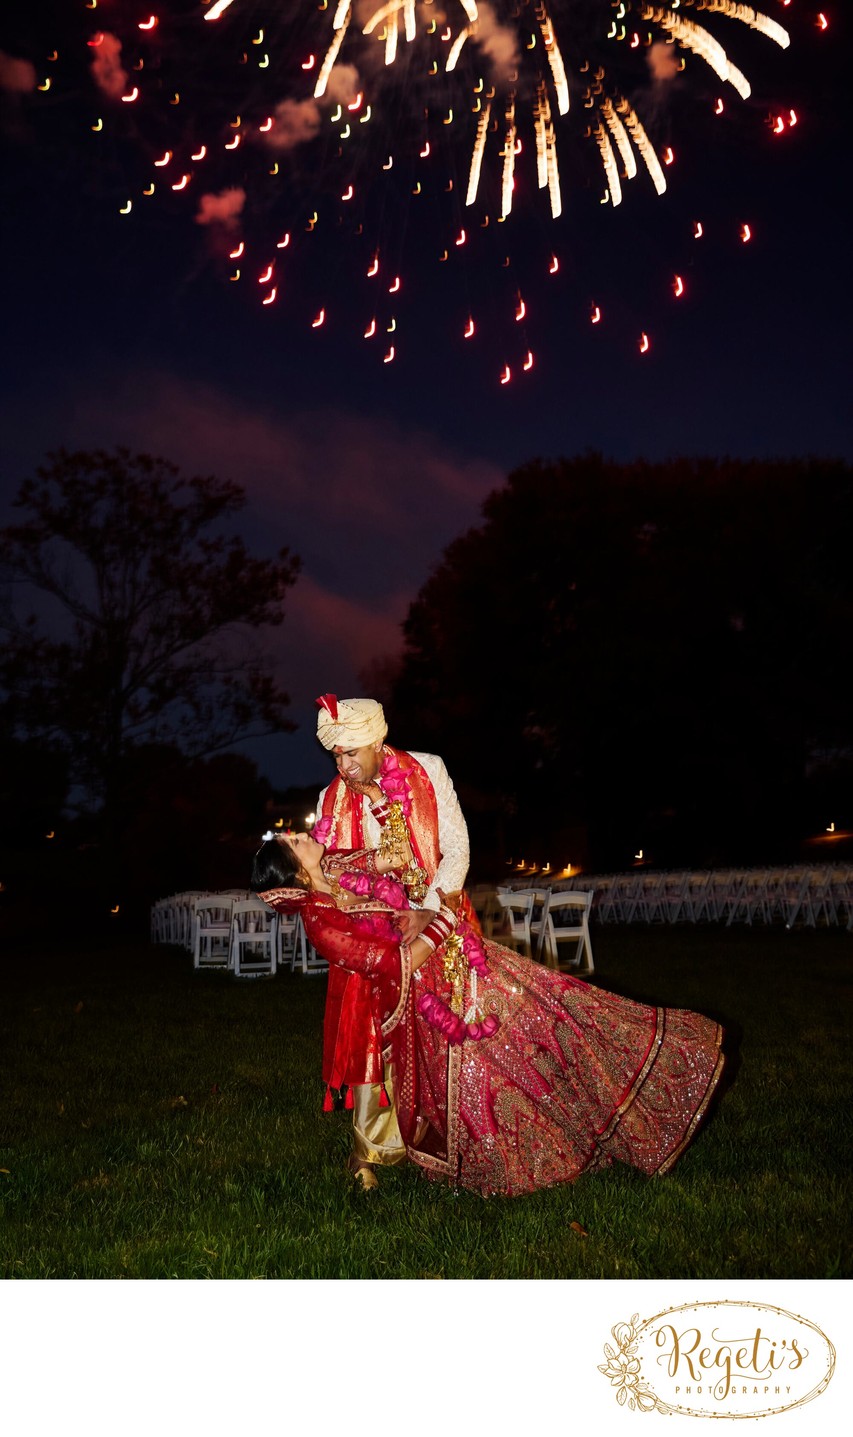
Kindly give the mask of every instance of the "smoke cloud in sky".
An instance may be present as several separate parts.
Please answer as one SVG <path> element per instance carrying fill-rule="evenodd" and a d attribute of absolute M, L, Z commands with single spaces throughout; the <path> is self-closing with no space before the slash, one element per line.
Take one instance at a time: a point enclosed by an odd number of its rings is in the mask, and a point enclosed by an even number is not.
<path fill-rule="evenodd" d="M 301 100 L 287 98 L 277 104 L 274 111 L 272 128 L 258 137 L 272 152 L 285 153 L 315 138 L 321 126 L 323 108 L 347 104 L 355 98 L 361 86 L 360 77 L 355 65 L 341 64 L 332 68 L 324 95 L 319 100 L 312 97 Z"/>
<path fill-rule="evenodd" d="M 36 83 L 36 73 L 32 64 L 27 60 L 12 56 L 0 50 L 0 89 L 11 93 L 24 94 L 34 90 Z"/>
<path fill-rule="evenodd" d="M 511 72 L 517 69 L 519 62 L 516 33 L 514 29 L 501 25 L 492 6 L 482 2 L 479 6 L 479 19 L 472 37 L 491 62 L 493 78 L 502 81 L 508 80 Z"/>
<path fill-rule="evenodd" d="M 242 187 L 231 187 L 223 190 L 217 194 L 209 193 L 201 195 L 198 212 L 195 217 L 197 223 L 201 225 L 220 225 L 229 230 L 236 230 L 239 226 L 239 219 L 245 203 L 246 193 Z"/>
<path fill-rule="evenodd" d="M 323 100 L 327 105 L 347 104 L 355 98 L 361 88 L 361 81 L 357 68 L 351 64 L 335 64 L 331 70 Z"/>
<path fill-rule="evenodd" d="M 663 83 L 674 79 L 678 73 L 678 57 L 675 46 L 662 41 L 657 41 L 647 50 L 646 58 L 649 71 L 656 82 Z"/>
<path fill-rule="evenodd" d="M 301 101 L 286 99 L 277 104 L 274 111 L 272 128 L 261 137 L 266 147 L 275 152 L 286 152 L 314 138 L 319 130 L 321 122 L 321 112 L 315 99 L 311 98 Z"/>
<path fill-rule="evenodd" d="M 112 99 L 118 99 L 127 88 L 128 76 L 121 63 L 121 43 L 115 35 L 108 32 L 102 34 L 101 43 L 93 49 L 93 58 L 91 68 L 94 81 L 103 94 Z"/>

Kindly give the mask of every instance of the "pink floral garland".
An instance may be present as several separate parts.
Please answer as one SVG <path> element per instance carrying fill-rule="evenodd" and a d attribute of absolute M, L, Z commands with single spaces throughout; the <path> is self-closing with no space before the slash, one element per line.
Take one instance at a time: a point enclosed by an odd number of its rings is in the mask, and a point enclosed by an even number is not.
<path fill-rule="evenodd" d="M 408 781 L 400 768 L 398 760 L 395 754 L 386 750 L 384 754 L 383 761 L 379 771 L 378 781 L 389 803 L 396 801 L 400 802 L 403 815 L 406 819 L 410 818 L 412 807 L 412 795 Z"/>
<path fill-rule="evenodd" d="M 493 1036 L 500 1026 L 497 1016 L 491 1014 L 479 1022 L 466 1022 L 461 1016 L 454 1014 L 446 1002 L 434 993 L 424 993 L 417 1001 L 417 1009 L 430 1025 L 443 1033 L 450 1044 L 458 1044 L 464 1040 L 477 1041 Z M 401 886 L 383 876 L 375 878 L 363 873 L 345 873 L 339 878 L 340 886 L 361 896 L 372 895 L 396 909 L 408 907 L 407 895 Z M 408 819 L 412 809 L 412 796 L 410 787 L 395 754 L 386 750 L 377 778 L 388 803 L 399 801 L 404 818 Z M 456 928 L 462 938 L 463 948 L 470 970 L 483 978 L 487 972 L 487 963 L 482 943 L 468 924 L 464 923 Z M 328 842 L 333 822 L 331 815 L 326 815 L 315 824 L 313 834 L 314 839 L 325 846 Z"/>
<path fill-rule="evenodd" d="M 492 1037 L 500 1026 L 498 1018 L 491 1014 L 479 1022 L 466 1022 L 461 1016 L 454 1014 L 446 1002 L 435 993 L 428 992 L 421 995 L 416 1005 L 418 1011 L 432 1027 L 443 1033 L 450 1044 L 459 1044 L 464 1040 L 477 1041 Z M 483 978 L 488 970 L 483 946 L 478 937 L 468 924 L 462 922 L 456 930 L 462 938 L 463 948 L 470 969 Z"/>
<path fill-rule="evenodd" d="M 493 1036 L 499 1026 L 499 1021 L 495 1015 L 489 1015 L 480 1022 L 466 1023 L 462 1017 L 453 1013 L 444 1001 L 432 993 L 425 993 L 417 1000 L 417 1009 L 430 1025 L 445 1035 L 449 1043 L 453 1045 L 461 1043 L 465 1039 L 476 1041 Z"/>
<path fill-rule="evenodd" d="M 338 881 L 341 887 L 361 897 L 373 896 L 397 910 L 401 910 L 407 906 L 407 898 L 403 886 L 384 875 L 373 876 L 363 872 L 350 871 L 341 874 Z"/>
<path fill-rule="evenodd" d="M 408 781 L 400 768 L 398 760 L 394 753 L 385 750 L 378 776 L 379 783 L 388 802 L 399 801 L 403 815 L 408 820 L 412 809 L 412 795 Z M 312 836 L 317 842 L 327 847 L 333 826 L 333 816 L 328 814 L 323 816 L 313 825 Z"/>

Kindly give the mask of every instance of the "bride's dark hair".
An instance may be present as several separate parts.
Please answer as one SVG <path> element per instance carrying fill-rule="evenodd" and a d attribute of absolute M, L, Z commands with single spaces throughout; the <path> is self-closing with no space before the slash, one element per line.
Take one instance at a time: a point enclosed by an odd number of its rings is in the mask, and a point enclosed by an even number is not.
<path fill-rule="evenodd" d="M 264 841 L 254 856 L 250 884 L 250 889 L 256 893 L 278 888 L 300 886 L 299 874 L 300 869 L 290 849 L 275 839 Z"/>

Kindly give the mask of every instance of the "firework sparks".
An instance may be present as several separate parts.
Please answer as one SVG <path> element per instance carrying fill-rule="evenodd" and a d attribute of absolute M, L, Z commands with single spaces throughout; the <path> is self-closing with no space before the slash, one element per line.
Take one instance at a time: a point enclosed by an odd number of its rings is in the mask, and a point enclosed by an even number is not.
<path fill-rule="evenodd" d="M 236 237 L 249 272 L 260 276 L 258 302 L 286 309 L 295 301 L 289 266 L 324 251 L 315 236 L 345 235 L 357 252 L 360 277 L 377 275 L 382 250 L 389 296 L 401 287 L 404 216 L 431 205 L 443 228 L 434 253 L 443 264 L 477 266 L 479 256 L 504 224 L 539 191 L 554 221 L 577 203 L 579 163 L 586 155 L 611 207 L 626 203 L 629 185 L 664 195 L 673 150 L 660 140 L 666 89 L 690 65 L 684 84 L 721 113 L 723 100 L 701 88 L 703 68 L 746 100 L 752 84 L 731 56 L 739 31 L 750 30 L 783 50 L 791 44 L 788 31 L 769 15 L 733 0 L 616 0 L 442 0 L 337 0 L 281 6 L 255 0 L 174 0 L 156 13 L 138 6 L 132 19 L 110 6 L 110 31 L 95 30 L 93 14 L 86 38 L 93 101 L 85 129 L 117 138 L 129 160 L 111 200 L 130 226 L 157 204 L 187 205 L 233 281 Z M 404 352 L 395 330 L 373 304 L 356 319 L 357 334 L 396 333 L 384 363 Z M 329 311 L 327 293 L 317 289 L 303 323 L 320 329 Z M 768 120 L 779 135 L 797 125 L 797 114 L 776 104 Z M 468 303 L 453 319 L 454 332 L 471 339 L 475 326 Z M 559 272 L 554 239 L 539 258 L 542 274 Z M 136 195 L 154 196 L 153 167 L 160 171 L 153 205 L 133 208 Z M 524 351 L 502 379 L 530 368 Z M 59 68 L 35 93 L 55 93 Z"/>

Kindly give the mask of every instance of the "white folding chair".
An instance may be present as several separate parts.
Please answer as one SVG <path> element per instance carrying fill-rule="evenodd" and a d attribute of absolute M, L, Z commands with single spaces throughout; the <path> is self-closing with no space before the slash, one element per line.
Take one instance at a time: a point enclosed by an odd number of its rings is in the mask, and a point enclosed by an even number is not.
<path fill-rule="evenodd" d="M 225 968 L 229 967 L 233 901 L 230 896 L 216 895 L 207 895 L 193 902 L 193 968 Z"/>
<path fill-rule="evenodd" d="M 318 955 L 313 945 L 309 943 L 304 926 L 298 913 L 286 914 L 280 913 L 277 928 L 277 959 L 279 966 L 283 966 L 289 957 L 291 973 L 298 970 L 305 975 L 325 973 L 328 969 L 328 963 Z"/>
<path fill-rule="evenodd" d="M 687 874 L 678 906 L 673 915 L 672 921 L 685 921 L 695 923 L 710 921 L 711 915 L 709 893 L 711 870 L 703 872 L 691 872 Z"/>
<path fill-rule="evenodd" d="M 751 869 L 742 875 L 742 880 L 735 899 L 731 906 L 727 919 L 727 927 L 737 922 L 745 922 L 751 926 L 754 920 L 768 922 L 767 891 L 771 875 L 768 869 Z"/>
<path fill-rule="evenodd" d="M 744 880 L 744 873 L 739 870 L 712 870 L 711 877 L 707 892 L 707 909 L 709 921 L 716 922 L 724 920 L 728 921 L 736 903 Z"/>
<path fill-rule="evenodd" d="M 640 891 L 640 898 L 638 909 L 642 916 L 636 920 L 650 924 L 666 922 L 668 917 L 667 900 L 667 883 L 668 875 L 664 873 L 651 873 L 644 876 Z"/>
<path fill-rule="evenodd" d="M 467 892 L 481 925 L 482 933 L 485 938 L 498 940 L 505 925 L 504 910 L 499 901 L 495 887 L 491 885 L 476 885 Z"/>
<path fill-rule="evenodd" d="M 176 944 L 182 946 L 189 952 L 193 951 L 194 938 L 193 927 L 194 904 L 197 899 L 213 896 L 209 892 L 202 890 L 193 890 L 176 894 L 172 902 L 174 906 L 173 910 L 174 934 L 172 941 Z"/>
<path fill-rule="evenodd" d="M 541 921 L 540 945 L 537 956 L 543 955 L 547 967 L 557 969 L 561 967 L 559 956 L 559 944 L 571 940 L 576 945 L 568 965 L 577 973 L 592 974 L 594 970 L 589 925 L 593 896 L 593 890 L 581 891 L 549 891 L 546 895 Z"/>
<path fill-rule="evenodd" d="M 275 976 L 277 964 L 277 937 L 278 915 L 258 898 L 237 900 L 233 902 L 229 962 L 236 978 Z"/>
<path fill-rule="evenodd" d="M 691 876 L 688 872 L 682 871 L 664 873 L 661 891 L 661 915 L 663 920 L 671 924 L 684 920 L 688 889 Z"/>
<path fill-rule="evenodd" d="M 834 926 L 837 921 L 837 897 L 833 881 L 833 869 L 826 865 L 812 874 L 812 884 L 809 901 L 813 920 L 809 926 Z"/>
<path fill-rule="evenodd" d="M 635 873 L 623 873 L 615 875 L 610 895 L 609 920 L 618 923 L 630 922 L 637 909 L 643 876 Z"/>
<path fill-rule="evenodd" d="M 496 941 L 523 954 L 529 958 L 532 954 L 531 921 L 536 894 L 533 890 L 497 891 L 497 899 L 503 911 L 505 926 L 500 932 L 494 935 Z"/>
<path fill-rule="evenodd" d="M 169 899 L 159 899 L 152 904 L 150 912 L 150 943 L 162 943 L 166 941 L 165 936 L 167 921 L 166 917 Z"/>
<path fill-rule="evenodd" d="M 544 929 L 544 919 L 551 891 L 550 886 L 531 890 L 533 897 L 533 904 L 531 909 L 529 926 L 530 932 L 531 956 L 537 961 L 541 961 Z"/>
<path fill-rule="evenodd" d="M 620 875 L 608 874 L 595 878 L 596 892 L 596 916 L 599 923 L 604 924 L 614 921 L 614 913 Z"/>
<path fill-rule="evenodd" d="M 660 875 L 641 873 L 633 875 L 633 881 L 626 885 L 623 907 L 623 921 L 627 923 L 649 922 L 649 905 L 658 887 Z"/>

